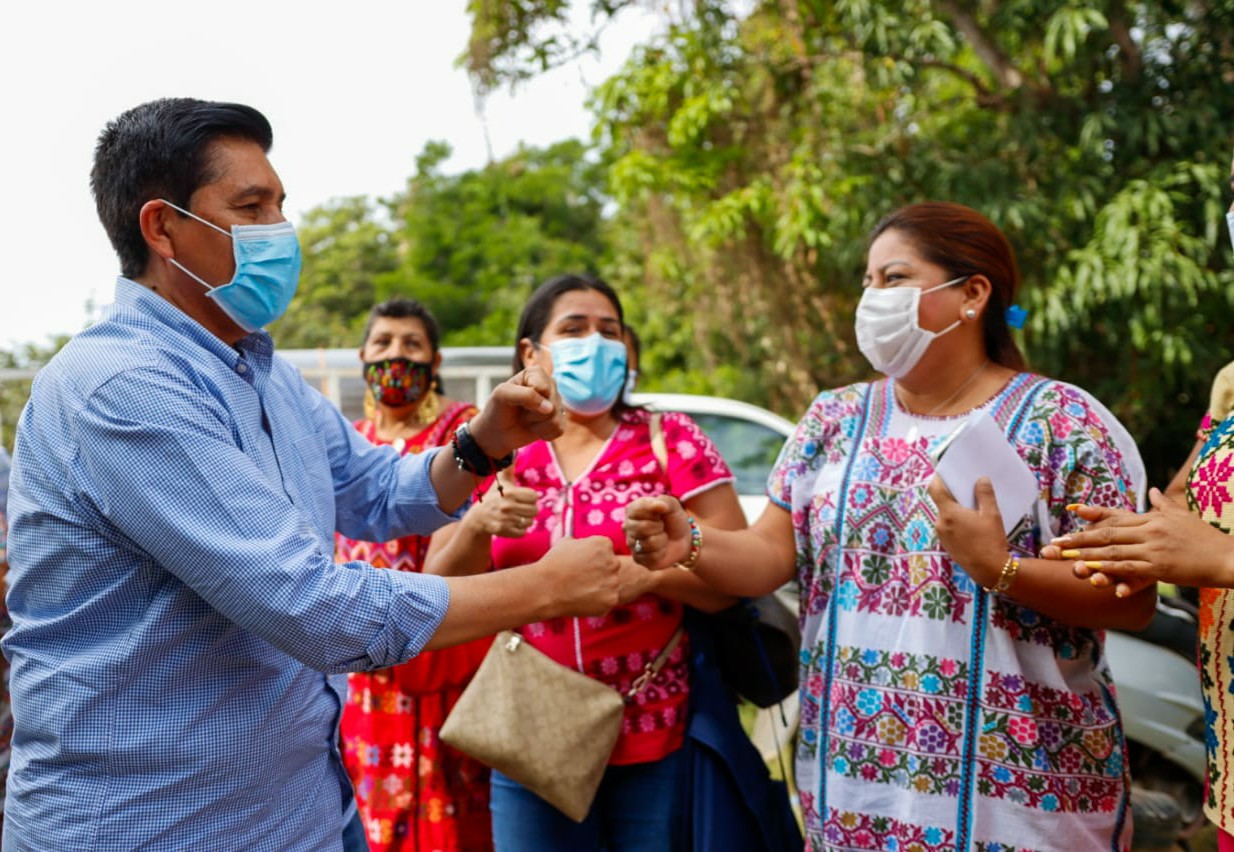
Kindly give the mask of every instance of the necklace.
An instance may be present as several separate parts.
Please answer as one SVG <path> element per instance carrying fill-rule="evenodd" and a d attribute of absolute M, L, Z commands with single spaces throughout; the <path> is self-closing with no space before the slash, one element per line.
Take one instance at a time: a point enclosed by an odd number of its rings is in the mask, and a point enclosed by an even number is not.
<path fill-rule="evenodd" d="M 952 394 L 923 414 L 914 416 L 927 417 L 932 416 L 960 397 L 962 393 L 972 385 L 990 363 L 987 358 L 969 377 L 962 382 Z M 919 436 L 917 426 L 914 422 L 906 436 L 906 441 L 914 444 Z M 893 392 L 902 408 L 911 415 L 914 414 L 903 401 L 899 394 L 897 384 L 893 384 Z"/>

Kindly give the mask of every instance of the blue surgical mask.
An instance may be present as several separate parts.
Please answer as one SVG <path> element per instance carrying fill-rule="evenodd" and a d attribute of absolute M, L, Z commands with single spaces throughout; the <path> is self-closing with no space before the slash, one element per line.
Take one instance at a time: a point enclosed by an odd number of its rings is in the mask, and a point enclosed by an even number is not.
<path fill-rule="evenodd" d="M 1231 244 L 1234 245 L 1234 209 L 1226 214 L 1227 227 L 1231 238 Z"/>
<path fill-rule="evenodd" d="M 163 199 L 168 206 L 232 238 L 236 272 L 229 283 L 214 287 L 173 259 L 168 261 L 209 290 L 208 294 L 237 325 L 248 332 L 257 331 L 280 317 L 285 312 L 297 289 L 301 264 L 301 250 L 293 225 L 289 222 L 259 225 L 232 225 L 230 233 L 216 225 Z"/>
<path fill-rule="evenodd" d="M 610 409 L 623 389 L 626 376 L 627 352 L 623 342 L 606 338 L 597 332 L 586 337 L 560 339 L 549 344 L 548 348 L 552 361 L 552 373 L 564 405 L 573 412 L 584 415 L 595 415 Z"/>

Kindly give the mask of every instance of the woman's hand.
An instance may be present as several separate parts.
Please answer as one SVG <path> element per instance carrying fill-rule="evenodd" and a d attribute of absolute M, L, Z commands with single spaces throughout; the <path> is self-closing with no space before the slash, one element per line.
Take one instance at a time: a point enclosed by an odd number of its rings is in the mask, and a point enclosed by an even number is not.
<path fill-rule="evenodd" d="M 1003 523 L 992 483 L 987 477 L 979 477 L 974 488 L 975 510 L 960 505 L 939 476 L 934 476 L 927 490 L 938 510 L 936 528 L 940 542 L 955 563 L 963 567 L 981 587 L 991 587 L 997 583 L 1002 567 L 1007 560 L 1008 548 Z"/>
<path fill-rule="evenodd" d="M 534 521 L 537 513 L 537 493 L 534 489 L 514 485 L 503 478 L 501 485 L 505 496 L 498 492 L 496 483 L 478 500 L 471 506 L 464 517 L 463 523 L 473 531 L 486 535 L 510 538 L 521 538 Z M 503 477 L 504 472 L 497 476 Z"/>
<path fill-rule="evenodd" d="M 637 563 L 650 569 L 655 570 L 669 567 L 686 559 L 689 553 L 691 532 L 687 514 L 679 501 L 667 494 L 655 497 L 641 498 L 630 503 L 627 507 L 623 526 L 630 552 Z"/>
<path fill-rule="evenodd" d="M 1085 505 L 1069 507 L 1090 524 L 1086 527 L 1054 539 L 1042 551 L 1042 558 L 1075 560 L 1072 573 L 1098 587 L 1116 586 L 1116 594 L 1123 598 L 1160 580 L 1181 585 L 1227 588 L 1234 587 L 1234 539 L 1205 522 L 1153 487 L 1148 494 L 1152 509 L 1144 514 Z"/>

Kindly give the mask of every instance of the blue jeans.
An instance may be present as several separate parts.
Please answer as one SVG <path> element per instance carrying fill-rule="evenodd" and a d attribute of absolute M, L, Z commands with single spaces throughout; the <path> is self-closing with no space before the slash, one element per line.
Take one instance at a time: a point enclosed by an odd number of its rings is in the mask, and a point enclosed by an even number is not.
<path fill-rule="evenodd" d="M 368 852 L 369 848 L 366 837 L 363 822 L 357 811 L 353 817 L 344 827 L 342 835 L 342 846 L 343 852 Z"/>
<path fill-rule="evenodd" d="M 490 805 L 493 819 L 493 835 L 496 852 L 544 852 L 549 849 L 567 852 L 673 852 L 679 832 L 679 805 L 683 768 L 682 751 L 678 750 L 664 759 L 650 763 L 607 767 L 590 812 L 582 823 L 576 823 L 532 792 L 497 771 L 492 772 Z"/>

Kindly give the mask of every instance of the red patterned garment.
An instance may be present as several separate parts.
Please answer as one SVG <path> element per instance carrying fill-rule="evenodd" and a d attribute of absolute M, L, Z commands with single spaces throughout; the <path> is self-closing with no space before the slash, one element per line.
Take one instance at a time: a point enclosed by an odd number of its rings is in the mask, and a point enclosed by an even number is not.
<path fill-rule="evenodd" d="M 491 640 L 485 639 L 452 648 L 423 653 L 404 664 L 386 669 L 349 675 L 348 702 L 343 711 L 341 730 L 344 762 L 355 789 L 371 852 L 479 852 L 492 849 L 487 767 L 439 742 L 439 729 L 487 651 Z M 361 542 L 337 536 L 336 561 L 365 561 L 377 567 L 420 572 L 430 537 L 411 536 L 383 543 Z M 476 414 L 474 406 L 459 402 L 449 405 L 431 426 L 405 442 L 402 453 L 412 453 L 447 444 L 457 426 Z M 358 420 L 356 427 L 371 442 L 380 444 L 373 421 Z"/>
<path fill-rule="evenodd" d="M 493 557 L 496 568 L 511 568 L 538 560 L 561 537 L 608 536 L 619 555 L 629 553 L 622 527 L 626 505 L 639 497 L 670 493 L 684 501 L 734 478 L 714 445 L 686 414 L 664 413 L 662 427 L 668 452 L 667 471 L 661 468 L 651 447 L 648 411 L 628 410 L 593 462 L 575 482 L 566 481 L 551 445 L 542 441 L 518 451 L 513 469 L 515 482 L 539 491 L 537 520 L 520 539 L 494 538 Z M 563 665 L 569 666 L 624 692 L 667 643 L 683 619 L 681 604 L 651 594 L 611 610 L 605 617 L 563 618 L 527 625 L 523 631 L 527 641 Z M 681 746 L 684 737 L 688 691 L 687 642 L 683 639 L 655 680 L 625 710 L 622 731 L 609 763 L 617 765 L 651 762 L 663 758 Z"/>

